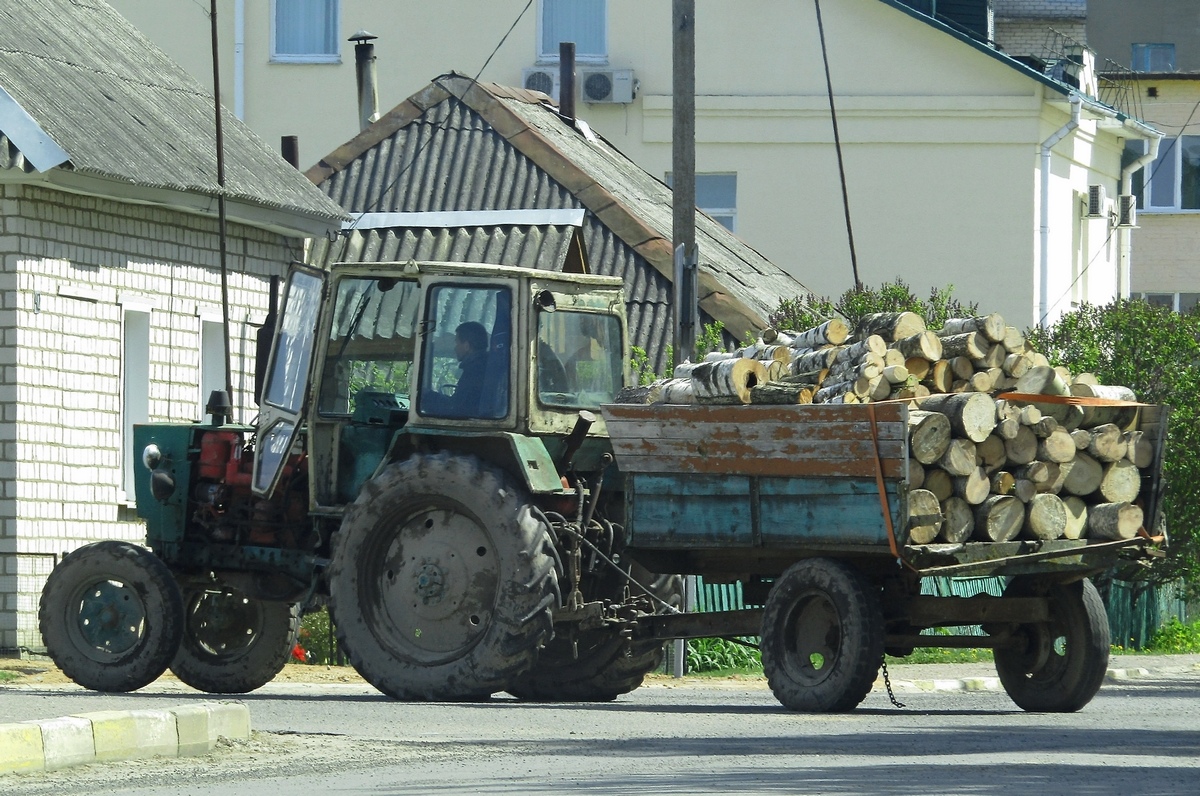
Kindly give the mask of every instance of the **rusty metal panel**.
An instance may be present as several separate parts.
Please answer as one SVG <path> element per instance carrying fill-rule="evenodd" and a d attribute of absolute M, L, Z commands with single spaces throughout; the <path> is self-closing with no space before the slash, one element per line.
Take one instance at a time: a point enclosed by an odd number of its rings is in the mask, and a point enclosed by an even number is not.
<path fill-rule="evenodd" d="M 626 486 L 628 537 L 632 544 L 647 546 L 686 546 L 709 547 L 748 546 L 753 545 L 750 478 L 702 475 L 658 475 L 640 474 L 629 480 Z"/>
<path fill-rule="evenodd" d="M 692 473 L 872 479 L 876 476 L 876 450 L 886 480 L 903 480 L 907 474 L 906 408 L 900 404 L 875 405 L 877 444 L 873 437 L 868 406 L 661 406 L 606 405 L 603 410 L 619 468 L 626 473 Z"/>
<path fill-rule="evenodd" d="M 876 482 L 871 479 L 823 478 L 761 478 L 758 487 L 759 538 L 766 547 L 812 542 L 827 542 L 887 545 L 888 536 Z M 897 494 L 897 484 L 890 483 L 888 502 L 895 527 L 901 527 L 900 510 L 901 502 Z"/>

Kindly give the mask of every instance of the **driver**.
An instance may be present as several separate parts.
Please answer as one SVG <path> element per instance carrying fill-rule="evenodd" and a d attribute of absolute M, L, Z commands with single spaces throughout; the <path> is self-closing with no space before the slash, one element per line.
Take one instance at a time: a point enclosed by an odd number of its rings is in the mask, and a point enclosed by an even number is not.
<path fill-rule="evenodd" d="M 458 325 L 455 334 L 455 354 L 461 373 L 452 395 L 448 396 L 429 391 L 424 397 L 424 408 L 433 414 L 460 417 L 476 416 L 479 412 L 489 343 L 489 333 L 481 323 L 470 321 Z"/>

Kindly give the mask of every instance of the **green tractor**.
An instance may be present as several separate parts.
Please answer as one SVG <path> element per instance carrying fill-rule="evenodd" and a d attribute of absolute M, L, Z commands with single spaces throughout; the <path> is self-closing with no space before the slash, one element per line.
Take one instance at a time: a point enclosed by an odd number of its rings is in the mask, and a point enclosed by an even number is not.
<path fill-rule="evenodd" d="M 292 269 L 260 381 L 260 413 L 255 427 L 231 423 L 227 397 L 214 392 L 208 423 L 139 425 L 134 440 L 146 470 L 137 485 L 138 514 L 147 521 L 146 547 L 111 541 L 92 543 L 66 556 L 47 580 L 40 609 L 40 629 L 52 659 L 77 683 L 99 691 L 134 691 L 170 670 L 192 687 L 215 693 L 245 693 L 270 681 L 289 659 L 302 612 L 327 603 L 341 648 L 361 675 L 384 693 L 405 700 L 470 700 L 502 691 L 535 700 L 610 700 L 635 688 L 662 660 L 662 641 L 635 638 L 628 628 L 637 617 L 676 610 L 683 585 L 676 576 L 655 576 L 623 556 L 621 483 L 601 419 L 592 413 L 626 385 L 628 344 L 620 279 L 497 266 L 413 262 L 335 265 L 328 273 L 303 267 Z"/>

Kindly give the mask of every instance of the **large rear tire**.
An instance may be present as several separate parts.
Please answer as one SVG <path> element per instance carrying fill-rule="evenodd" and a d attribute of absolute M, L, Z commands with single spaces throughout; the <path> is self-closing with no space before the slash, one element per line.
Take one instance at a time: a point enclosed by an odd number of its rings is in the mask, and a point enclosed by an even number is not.
<path fill-rule="evenodd" d="M 994 656 L 998 676 L 1011 699 L 1024 710 L 1034 712 L 1074 712 L 1084 707 L 1097 693 L 1105 677 L 1110 649 L 1110 629 L 1104 604 L 1093 584 L 1087 579 L 1068 584 L 1055 584 L 1028 577 L 1013 578 L 1005 590 L 1005 595 L 1023 597 L 1042 596 L 1047 597 L 1051 620 L 1046 623 L 1031 623 L 1018 626 L 1016 635 L 1024 642 L 1019 647 L 996 648 Z"/>
<path fill-rule="evenodd" d="M 183 602 L 171 571 L 152 552 L 127 542 L 105 541 L 87 545 L 68 554 L 50 574 L 43 590 L 39 613 L 40 633 L 53 661 L 70 679 L 86 688 L 104 692 L 128 692 L 144 687 L 162 675 L 179 647 L 182 633 Z"/>
<path fill-rule="evenodd" d="M 883 659 L 884 627 L 880 595 L 854 567 L 834 559 L 814 558 L 795 563 L 774 583 L 764 608 L 761 649 L 764 672 L 775 696 L 787 709 L 810 712 L 843 712 L 855 708 L 871 690 Z"/>
<path fill-rule="evenodd" d="M 460 700 L 482 698 L 505 689 L 511 680 L 533 665 L 538 648 L 553 635 L 552 610 L 560 601 L 547 527 L 530 508 L 526 494 L 505 473 L 468 455 L 418 455 L 391 466 L 365 486 L 344 517 L 329 570 L 330 608 L 339 641 L 356 671 L 381 691 L 404 700 Z"/>
<path fill-rule="evenodd" d="M 253 691 L 274 679 L 286 663 L 295 644 L 299 625 L 299 616 L 296 606 L 286 603 L 255 600 L 231 589 L 216 590 L 188 589 L 185 601 L 184 633 L 179 649 L 169 668 L 181 681 L 194 688 L 211 693 L 234 694 Z"/>
<path fill-rule="evenodd" d="M 534 666 L 510 684 L 508 691 L 520 699 L 532 701 L 610 701 L 639 687 L 647 674 L 662 665 L 664 644 L 660 641 L 635 641 L 626 638 L 615 629 L 597 629 L 556 636 L 540 653 Z M 647 588 L 630 587 L 631 594 L 648 593 L 676 609 L 683 603 L 683 581 L 679 575 L 655 575 L 635 563 L 629 571 L 632 577 Z M 610 584 L 610 596 L 624 598 L 624 587 L 614 590 Z M 656 604 L 658 614 L 669 610 Z M 622 577 L 616 576 L 623 585 L 629 583 Z M 585 595 L 590 599 L 599 599 L 600 595 Z"/>

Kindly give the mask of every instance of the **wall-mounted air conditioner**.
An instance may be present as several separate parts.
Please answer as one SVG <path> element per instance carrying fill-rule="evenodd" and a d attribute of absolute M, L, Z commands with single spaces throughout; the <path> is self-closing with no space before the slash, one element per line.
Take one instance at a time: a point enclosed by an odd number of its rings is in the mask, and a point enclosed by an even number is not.
<path fill-rule="evenodd" d="M 632 102 L 636 94 L 636 81 L 632 69 L 606 69 L 583 69 L 579 70 L 578 83 L 580 98 L 587 103 L 614 103 L 627 104 Z"/>
<path fill-rule="evenodd" d="M 539 91 L 549 96 L 557 103 L 560 96 L 560 73 L 557 66 L 550 67 L 531 67 L 523 69 L 522 80 L 522 85 L 525 89 Z"/>
<path fill-rule="evenodd" d="M 1137 198 L 1134 194 L 1121 194 L 1118 196 L 1117 217 L 1117 226 L 1124 228 L 1135 228 L 1137 224 L 1136 214 Z"/>
<path fill-rule="evenodd" d="M 1087 217 L 1092 218 L 1101 218 L 1106 216 L 1106 188 L 1102 185 L 1096 184 L 1088 185 L 1087 212 Z"/>

